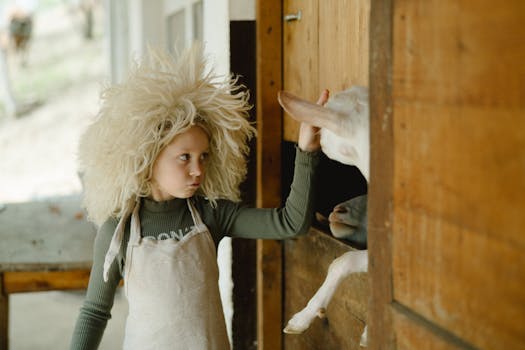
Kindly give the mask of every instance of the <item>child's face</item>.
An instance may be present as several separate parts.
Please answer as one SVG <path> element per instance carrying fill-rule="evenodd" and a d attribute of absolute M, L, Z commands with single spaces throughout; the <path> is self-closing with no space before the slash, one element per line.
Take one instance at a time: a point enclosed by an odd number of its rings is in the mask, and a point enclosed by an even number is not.
<path fill-rule="evenodd" d="M 175 136 L 171 143 L 162 150 L 156 160 L 153 167 L 152 182 L 152 196 L 154 200 L 159 201 L 169 200 L 175 198 L 189 198 L 197 191 L 204 178 L 209 150 L 209 140 L 207 135 L 201 127 L 197 126 L 193 126 L 185 132 Z"/>

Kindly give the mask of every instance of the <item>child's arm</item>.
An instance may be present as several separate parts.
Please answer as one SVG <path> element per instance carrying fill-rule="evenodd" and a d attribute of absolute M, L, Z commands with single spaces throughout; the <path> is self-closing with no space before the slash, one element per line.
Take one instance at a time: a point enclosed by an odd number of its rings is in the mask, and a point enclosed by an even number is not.
<path fill-rule="evenodd" d="M 259 209 L 236 207 L 224 221 L 226 233 L 235 237 L 281 239 L 306 233 L 310 227 L 314 212 L 314 187 L 316 175 L 316 168 L 319 161 L 320 140 L 318 128 L 302 123 L 300 129 L 296 154 L 294 177 L 289 195 L 283 208 L 267 209 Z M 324 89 L 317 103 L 323 106 L 328 99 L 328 91 Z"/>
<path fill-rule="evenodd" d="M 232 208 L 225 206 L 220 221 L 225 234 L 233 237 L 252 238 L 283 239 L 306 233 L 312 222 L 314 211 L 314 187 L 316 176 L 316 168 L 321 156 L 317 153 L 305 152 L 297 148 L 295 164 L 294 177 L 289 195 L 283 208 L 259 209 L 236 206 Z"/>
<path fill-rule="evenodd" d="M 109 271 L 109 278 L 108 282 L 104 282 L 103 277 L 103 267 L 104 259 L 116 226 L 116 221 L 111 219 L 101 226 L 95 239 L 93 263 L 85 301 L 80 311 L 73 334 L 71 345 L 70 349 L 97 349 L 101 340 L 108 320 L 111 316 L 110 312 L 113 305 L 114 295 L 121 278 L 120 270 L 116 258 Z"/>

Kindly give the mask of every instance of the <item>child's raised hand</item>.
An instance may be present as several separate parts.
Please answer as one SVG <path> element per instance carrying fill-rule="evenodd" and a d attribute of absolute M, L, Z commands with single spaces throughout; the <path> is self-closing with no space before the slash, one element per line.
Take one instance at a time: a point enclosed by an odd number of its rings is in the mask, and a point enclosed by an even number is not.
<path fill-rule="evenodd" d="M 309 124 L 305 123 L 301 123 L 299 132 L 298 143 L 299 148 L 304 151 L 308 152 L 312 152 L 316 151 L 320 149 L 320 141 L 319 128 Z M 322 92 L 317 102 L 318 105 L 324 105 L 327 101 L 329 97 L 329 91 L 326 89 L 322 91 Z"/>

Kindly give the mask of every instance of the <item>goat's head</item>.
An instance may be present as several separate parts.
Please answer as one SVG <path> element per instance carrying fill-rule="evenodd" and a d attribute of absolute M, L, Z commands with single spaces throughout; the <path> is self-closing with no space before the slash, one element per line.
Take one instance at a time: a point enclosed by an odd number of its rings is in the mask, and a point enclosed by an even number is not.
<path fill-rule="evenodd" d="M 345 164 L 357 166 L 368 182 L 369 178 L 369 113 L 368 88 L 360 86 L 354 86 L 349 89 L 335 94 L 330 98 L 324 107 L 315 104 L 283 91 L 279 92 L 278 99 L 282 107 L 295 119 L 321 128 L 321 146 L 325 154 L 330 158 Z"/>
<path fill-rule="evenodd" d="M 366 245 L 367 241 L 367 195 L 361 195 L 341 203 L 334 207 L 328 218 L 331 233 L 336 237 L 360 245 Z"/>

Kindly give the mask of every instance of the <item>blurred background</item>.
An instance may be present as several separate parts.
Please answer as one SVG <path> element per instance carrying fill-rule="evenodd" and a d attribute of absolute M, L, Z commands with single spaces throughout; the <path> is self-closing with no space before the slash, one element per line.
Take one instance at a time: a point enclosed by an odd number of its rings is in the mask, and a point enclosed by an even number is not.
<path fill-rule="evenodd" d="M 147 46 L 162 46 L 173 51 L 180 50 L 196 39 L 204 41 L 216 72 L 223 74 L 229 72 L 229 20 L 242 16 L 254 17 L 254 1 L 138 0 L 127 1 L 109 0 L 0 0 L 0 213 L 11 203 L 36 201 L 48 198 L 81 194 L 81 185 L 77 174 L 76 151 L 79 138 L 84 129 L 97 113 L 100 91 L 103 84 L 121 81 L 125 75 L 130 61 L 141 54 Z M 9 349 L 67 349 L 85 291 L 14 293 L 9 298 Z M 112 319 L 105 333 L 101 349 L 120 348 L 127 305 L 120 291 L 117 296 Z M 230 242 L 221 242 L 219 254 L 221 265 L 221 288 L 227 318 L 231 318 L 231 281 L 228 263 L 230 259 Z"/>
<path fill-rule="evenodd" d="M 53 195 L 65 195 L 80 191 L 80 184 L 76 172 L 75 150 L 79 135 L 97 110 L 99 90 L 102 82 L 108 78 L 107 52 L 105 48 L 103 8 L 99 2 L 92 2 L 89 10 L 83 9 L 80 2 L 55 0 L 39 1 L 13 1 L 2 0 L 2 51 L 5 64 L 2 76 L 4 91 L 0 119 L 0 201 L 7 202 L 25 201 Z M 6 86 L 11 89 L 6 93 Z"/>
<path fill-rule="evenodd" d="M 109 72 L 104 5 L 99 1 L 65 1 L 61 0 L 29 1 L 12 1 L 2 0 L 0 4 L 1 13 L 2 89 L 3 97 L 0 104 L 0 203 L 29 202 L 46 198 L 80 193 L 81 187 L 77 174 L 75 153 L 80 134 L 91 118 L 96 114 L 101 84 L 110 78 Z M 11 294 L 9 300 L 9 349 L 67 349 L 79 309 L 84 297 L 84 291 L 51 291 Z M 126 303 L 120 292 L 116 299 L 114 318 L 109 325 L 101 348 L 112 349 L 120 347 L 126 312 Z"/>

